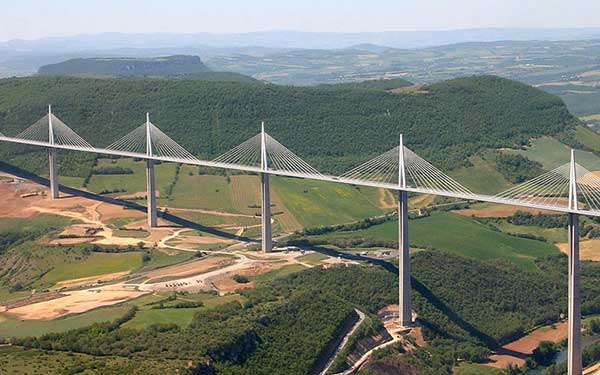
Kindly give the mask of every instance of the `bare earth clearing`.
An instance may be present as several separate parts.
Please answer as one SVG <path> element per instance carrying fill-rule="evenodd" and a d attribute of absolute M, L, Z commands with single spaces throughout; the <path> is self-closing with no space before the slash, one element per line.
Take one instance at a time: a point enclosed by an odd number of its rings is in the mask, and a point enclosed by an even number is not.
<path fill-rule="evenodd" d="M 505 368 L 511 363 L 514 365 L 521 366 L 525 364 L 525 357 L 532 354 L 534 349 L 536 349 L 542 341 L 547 341 L 558 342 L 567 337 L 568 327 L 567 322 L 561 322 L 551 326 L 542 327 L 517 340 L 503 346 L 500 353 L 492 354 L 489 358 L 490 362 L 485 365 L 487 366 L 499 368 Z"/>

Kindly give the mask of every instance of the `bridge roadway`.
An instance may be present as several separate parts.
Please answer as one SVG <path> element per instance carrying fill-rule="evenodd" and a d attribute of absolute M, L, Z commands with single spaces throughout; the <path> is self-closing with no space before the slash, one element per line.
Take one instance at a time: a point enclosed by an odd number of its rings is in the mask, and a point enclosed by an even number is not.
<path fill-rule="evenodd" d="M 222 163 L 197 159 L 188 159 L 158 156 L 150 156 L 146 154 L 92 147 L 92 148 L 47 143 L 4 136 L 0 136 L 0 141 L 33 146 L 38 146 L 53 149 L 95 153 L 104 155 L 128 157 L 165 162 L 169 162 L 250 172 L 259 174 L 264 173 L 281 176 L 311 179 L 316 180 L 395 190 L 399 189 L 397 184 L 374 181 L 360 180 L 322 174 L 307 174 L 289 171 L 268 169 L 264 170 L 260 166 L 256 167 L 236 164 Z M 408 186 L 402 188 L 403 191 L 449 197 L 475 201 L 509 205 L 567 213 L 571 213 L 592 216 L 600 216 L 600 211 L 592 210 L 574 209 L 564 206 L 542 204 L 514 199 L 506 199 L 484 194 L 468 194 L 450 191 L 419 188 L 413 188 Z"/>

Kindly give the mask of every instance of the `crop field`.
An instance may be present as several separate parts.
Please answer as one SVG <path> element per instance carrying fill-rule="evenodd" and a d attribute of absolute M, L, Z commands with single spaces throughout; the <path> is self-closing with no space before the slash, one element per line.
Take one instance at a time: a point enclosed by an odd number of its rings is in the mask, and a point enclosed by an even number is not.
<path fill-rule="evenodd" d="M 504 233 L 495 231 L 471 218 L 447 212 L 439 212 L 421 219 L 411 220 L 409 224 L 409 239 L 412 247 L 445 250 L 460 255 L 483 260 L 500 259 L 508 259 L 517 265 L 527 269 L 533 269 L 535 258 L 558 252 L 556 248 L 549 243 L 511 236 Z M 390 221 L 383 224 L 377 225 L 364 230 L 349 232 L 340 232 L 322 236 L 314 236 L 314 238 L 357 237 L 372 238 L 391 241 L 396 241 L 398 234 L 397 221 Z"/>
<path fill-rule="evenodd" d="M 455 170 L 450 173 L 450 176 L 467 188 L 474 192 L 478 192 L 490 194 L 497 193 L 506 189 L 512 185 L 501 173 L 496 170 L 494 165 L 481 158 L 480 156 L 473 156 L 470 160 L 473 165 L 470 167 L 462 167 Z"/>
<path fill-rule="evenodd" d="M 230 178 L 224 176 L 214 175 L 198 175 L 198 167 L 183 165 L 181 169 L 179 177 L 172 194 L 169 204 L 171 207 L 192 208 L 218 211 L 225 212 L 237 212 L 233 206 L 230 197 Z"/>
<path fill-rule="evenodd" d="M 110 306 L 91 310 L 81 314 L 73 315 L 51 320 L 22 320 L 14 319 L 5 315 L 0 315 L 0 338 L 14 337 L 39 336 L 47 333 L 68 331 L 69 330 L 88 326 L 95 323 L 114 320 L 122 316 L 130 308 L 126 303 L 120 305 Z"/>
<path fill-rule="evenodd" d="M 543 228 L 538 226 L 522 225 L 515 225 L 505 222 L 494 224 L 501 230 L 506 233 L 529 234 L 543 237 L 550 243 L 561 243 L 567 241 L 567 230 L 560 228 Z"/>
<path fill-rule="evenodd" d="M 453 368 L 453 375 L 500 375 L 503 373 L 501 369 L 496 368 L 479 364 L 462 362 L 461 364 Z"/>
<path fill-rule="evenodd" d="M 58 264 L 49 272 L 44 275 L 40 281 L 46 284 L 52 285 L 60 281 L 83 278 L 86 277 L 133 270 L 141 267 L 142 263 L 141 252 L 113 253 L 99 253 L 93 252 L 86 259 L 76 264 L 70 264 L 66 263 Z"/>
<path fill-rule="evenodd" d="M 141 193 L 145 196 L 146 186 L 146 182 L 145 161 L 134 161 L 133 159 L 125 158 L 123 159 L 98 159 L 98 168 L 109 167 L 119 167 L 131 169 L 134 174 L 104 175 L 92 175 L 89 183 L 87 187 L 89 190 L 97 193 L 102 191 L 122 189 L 126 191 L 109 195 L 120 195 Z M 165 197 L 169 186 L 175 176 L 176 164 L 172 163 L 155 164 L 155 170 L 156 186 L 160 196 Z"/>
<path fill-rule="evenodd" d="M 322 261 L 328 258 L 328 256 L 318 253 L 310 253 L 312 254 L 307 254 L 297 258 L 297 260 L 302 261 L 300 262 L 306 263 L 312 265 L 318 265 L 322 264 Z"/>
<path fill-rule="evenodd" d="M 230 190 L 229 188 L 230 197 L 233 208 L 239 212 L 252 215 L 256 213 L 260 212 L 261 196 L 260 180 L 259 176 L 247 175 L 235 175 L 230 177 Z"/>
<path fill-rule="evenodd" d="M 279 177 L 271 178 L 272 188 L 281 198 L 291 213 L 303 227 L 311 227 L 349 222 L 382 214 L 386 211 L 375 204 L 379 192 L 375 189 L 360 188 L 353 186 L 310 180 Z"/>
<path fill-rule="evenodd" d="M 546 170 L 551 170 L 570 161 L 570 147 L 553 138 L 544 137 L 530 141 L 532 145 L 524 150 L 512 150 L 507 152 L 520 154 L 534 161 L 541 163 Z M 596 170 L 600 169 L 600 158 L 592 153 L 584 151 L 576 151 L 576 159 L 578 163 L 591 170 Z"/>

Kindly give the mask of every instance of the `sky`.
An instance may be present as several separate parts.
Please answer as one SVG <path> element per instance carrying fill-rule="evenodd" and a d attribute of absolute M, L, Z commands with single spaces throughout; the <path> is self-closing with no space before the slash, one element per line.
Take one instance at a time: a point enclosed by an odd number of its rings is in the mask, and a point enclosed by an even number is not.
<path fill-rule="evenodd" d="M 0 40 L 23 39 L 109 32 L 148 33 L 155 32 L 188 33 L 200 32 L 229 33 L 274 30 L 325 31 L 342 32 L 438 30 L 490 27 L 542 27 L 546 28 L 567 27 L 600 27 L 600 0 L 380 0 L 344 1 L 322 0 L 195 0 L 0 0 Z"/>

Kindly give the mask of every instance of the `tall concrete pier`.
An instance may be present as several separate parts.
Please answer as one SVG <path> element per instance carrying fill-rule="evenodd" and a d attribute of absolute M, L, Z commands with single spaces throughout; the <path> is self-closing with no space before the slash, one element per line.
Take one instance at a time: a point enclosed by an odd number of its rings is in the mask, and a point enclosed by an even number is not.
<path fill-rule="evenodd" d="M 147 212 L 148 224 L 150 228 L 157 227 L 157 217 L 155 180 L 154 161 L 152 160 L 147 160 L 146 163 L 147 187 Z"/>
<path fill-rule="evenodd" d="M 578 214 L 572 213 L 568 213 L 568 242 L 569 246 L 568 261 L 568 360 L 568 375 L 582 375 L 582 370 L 581 327 L 581 302 L 579 280 L 579 219 Z M 575 152 L 571 149 L 570 173 L 569 196 L 569 208 L 573 210 L 578 210 L 577 168 L 575 160 Z"/>
<path fill-rule="evenodd" d="M 50 194 L 51 198 L 54 199 L 60 198 L 59 197 L 58 170 L 57 159 L 57 150 L 52 148 L 48 149 L 49 157 L 49 172 Z"/>
<path fill-rule="evenodd" d="M 403 134 L 400 135 L 398 158 L 398 185 L 400 190 L 398 192 L 398 214 L 399 236 L 399 247 L 398 249 L 399 263 L 398 267 L 399 271 L 399 322 L 404 327 L 409 327 L 412 323 L 411 288 L 410 263 L 408 228 L 408 193 L 404 190 L 407 185 L 406 181 L 405 160 L 404 155 Z"/>
<path fill-rule="evenodd" d="M 266 134 L 264 128 L 264 121 L 261 124 L 261 169 L 263 172 L 261 174 L 261 235 L 262 251 L 267 253 L 272 251 L 272 237 L 271 214 L 270 187 L 269 182 L 269 174 L 267 173 L 268 167 L 268 160 L 266 146 Z"/>
<path fill-rule="evenodd" d="M 406 191 L 398 191 L 398 198 L 399 242 L 399 303 L 399 322 L 404 327 L 409 327 L 412 323 L 411 292 L 410 265 L 409 245 L 408 234 L 408 195 Z"/>
<path fill-rule="evenodd" d="M 152 228 L 157 226 L 156 190 L 155 185 L 154 160 L 151 159 L 147 159 L 146 164 L 147 186 L 147 211 L 148 225 Z M 151 124 L 149 118 L 149 113 L 147 113 L 146 120 L 146 155 L 150 158 L 153 156 L 153 152 L 151 132 Z"/>

